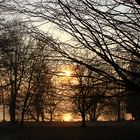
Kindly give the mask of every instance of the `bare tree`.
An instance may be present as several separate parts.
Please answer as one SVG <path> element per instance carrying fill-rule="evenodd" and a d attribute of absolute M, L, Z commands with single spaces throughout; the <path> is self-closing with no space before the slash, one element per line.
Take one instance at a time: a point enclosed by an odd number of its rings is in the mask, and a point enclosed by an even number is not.
<path fill-rule="evenodd" d="M 74 74 L 75 82 L 70 84 L 73 92 L 73 97 L 72 95 L 73 103 L 74 103 L 77 110 L 82 118 L 82 127 L 86 127 L 86 117 L 89 111 L 91 110 L 90 114 L 92 114 L 92 112 L 95 116 L 96 112 L 96 107 L 99 100 L 98 96 L 102 95 L 99 92 L 97 96 L 96 94 L 97 86 L 95 86 L 97 83 L 98 82 L 93 75 L 93 72 L 89 70 L 85 67 L 84 66 L 76 65 L 75 68 Z M 93 111 L 94 109 L 94 113 Z"/>
<path fill-rule="evenodd" d="M 5 72 L 5 76 L 7 80 L 7 85 L 9 85 L 9 103 L 10 119 L 13 124 L 16 122 L 16 116 L 17 98 L 19 93 L 19 89 L 20 89 L 22 83 L 21 83 L 23 76 L 23 75 L 25 68 L 24 54 L 25 52 L 25 46 L 23 46 L 23 40 L 24 42 L 23 33 L 25 30 L 24 26 L 19 23 L 21 22 L 15 21 L 12 24 L 12 22 L 5 25 L 5 28 L 2 35 L 2 38 L 1 43 L 2 41 L 1 48 L 1 65 L 3 69 Z"/>
<path fill-rule="evenodd" d="M 73 0 L 69 1 L 57 0 L 56 1 L 52 0 L 47 1 L 43 0 L 35 3 L 28 1 L 28 5 L 31 10 L 25 6 L 24 9 L 21 9 L 23 2 L 22 4 L 18 3 L 17 7 L 10 7 L 12 11 L 16 10 L 23 14 L 23 13 L 28 14 L 33 17 L 38 17 L 38 18 L 48 22 L 48 21 L 54 24 L 62 30 L 71 36 L 72 42 L 60 42 L 58 41 L 55 45 L 55 49 L 60 52 L 64 56 L 80 64 L 85 66 L 89 69 L 108 79 L 112 83 L 114 83 L 124 88 L 125 86 L 127 92 L 122 92 L 121 96 L 126 96 L 125 94 L 131 98 L 133 96 L 139 97 L 139 92 L 140 88 L 139 81 L 140 83 L 140 78 L 137 78 L 137 80 L 132 80 L 132 77 L 140 77 L 139 71 L 133 71 L 130 67 L 132 63 L 139 67 L 140 63 L 140 48 L 139 44 L 140 36 L 140 24 L 139 26 L 140 20 L 139 3 L 137 0 L 135 1 L 111 0 L 113 1 L 107 0 L 100 1 L 94 0 Z M 87 63 L 84 56 L 81 53 L 86 50 L 90 51 L 92 54 L 91 59 L 94 59 L 94 56 L 97 56 L 97 61 L 100 61 L 107 66 L 107 70 L 98 65 L 98 66 L 93 63 Z M 79 54 L 75 56 L 75 52 L 79 52 Z M 112 71 L 111 75 L 108 70 L 111 70 Z M 140 118 L 138 114 L 136 118 Z M 134 59 L 132 59 L 132 55 Z"/>
<path fill-rule="evenodd" d="M 19 21 L 14 21 L 6 24 L 5 23 L 5 28 L 0 32 L 2 32 L 0 38 L 0 51 L 1 55 L 0 62 L 1 69 L 0 67 L 1 73 L 1 88 L 4 89 L 4 94 L 6 93 L 5 97 L 9 98 L 9 103 L 6 103 L 9 105 L 10 119 L 11 124 L 15 124 L 17 120 L 21 119 L 21 123 L 23 126 L 24 116 L 25 116 L 28 109 L 31 104 L 32 100 L 35 98 L 39 100 L 35 103 L 37 107 L 37 103 L 41 103 L 41 110 L 39 107 L 39 111 L 41 111 L 43 117 L 43 108 L 42 108 L 44 104 L 43 99 L 45 102 L 44 93 L 46 94 L 45 88 L 47 87 L 46 84 L 50 84 L 52 82 L 50 82 L 52 75 L 48 74 L 50 70 L 48 68 L 49 64 L 48 55 L 53 54 L 50 50 L 49 44 L 44 43 L 40 41 L 39 36 L 35 35 L 36 34 L 32 32 L 32 37 L 30 34 L 29 29 L 27 29 L 25 24 L 24 24 Z M 2 98 L 3 104 L 3 108 L 4 110 L 5 109 L 4 105 L 5 103 L 4 98 Z M 3 114 L 5 111 L 3 110 Z M 3 97 L 3 93 L 2 96 L 0 97 Z"/>
<path fill-rule="evenodd" d="M 49 58 L 52 57 L 49 55 L 52 55 L 52 50 L 50 50 L 50 45 L 42 42 L 40 37 L 35 36 L 35 45 L 32 51 L 31 55 L 31 61 L 29 67 L 29 73 L 27 74 L 27 78 L 28 77 L 26 82 L 30 85 L 27 86 L 27 93 L 26 91 L 25 101 L 23 101 L 26 108 L 26 112 L 28 112 L 29 109 L 34 115 L 35 113 L 34 118 L 38 123 L 40 120 L 40 116 L 43 122 L 44 120 L 45 122 L 45 114 L 46 104 L 48 104 L 46 98 L 48 95 L 50 91 L 50 88 L 52 91 L 52 78 L 53 76 L 51 72 L 51 67 Z M 51 102 L 51 99 L 50 100 Z M 30 103 L 27 103 L 28 102 Z"/>
<path fill-rule="evenodd" d="M 68 43 L 59 43 L 55 45 L 57 50 L 66 57 L 80 64 L 85 66 L 89 69 L 99 74 L 108 79 L 111 83 L 115 83 L 123 87 L 127 87 L 126 90 L 131 92 L 126 96 L 139 96 L 138 92 L 140 88 L 139 79 L 137 81 L 133 81 L 131 77 L 140 77 L 139 72 L 137 71 L 132 71 L 130 68 L 131 63 L 135 63 L 139 67 L 139 60 L 140 56 L 139 49 L 139 34 L 140 30 L 139 19 L 139 5 L 134 1 L 130 1 L 126 2 L 118 0 L 109 1 L 80 0 L 64 1 L 60 0 L 56 1 L 49 0 L 47 4 L 46 1 L 42 1 L 35 3 L 27 3 L 33 8 L 37 7 L 33 12 L 26 9 L 24 9 L 26 13 L 28 13 L 32 16 L 37 17 L 49 21 L 53 23 L 65 32 L 66 32 L 72 37 L 72 42 Z M 102 63 L 107 65 L 109 70 L 112 70 L 113 74 L 110 74 L 109 71 L 93 64 L 94 63 L 87 63 L 81 52 L 76 57 L 75 53 L 77 50 L 80 52 L 87 50 L 92 52 L 92 56 L 97 56 Z M 122 92 L 122 96 L 125 94 L 129 92 Z M 132 56 L 136 58 L 132 60 Z M 93 59 L 93 57 L 90 58 Z"/>

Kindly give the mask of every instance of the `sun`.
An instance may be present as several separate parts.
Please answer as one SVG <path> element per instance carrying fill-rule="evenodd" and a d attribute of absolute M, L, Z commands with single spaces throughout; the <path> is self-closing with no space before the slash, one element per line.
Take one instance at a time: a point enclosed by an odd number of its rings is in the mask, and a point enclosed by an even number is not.
<path fill-rule="evenodd" d="M 62 77 L 71 77 L 73 73 L 72 66 L 66 65 L 61 65 L 63 66 L 59 66 L 58 71 L 58 75 Z"/>
<path fill-rule="evenodd" d="M 67 113 L 63 115 L 63 120 L 68 122 L 71 121 L 72 117 L 70 113 Z"/>
<path fill-rule="evenodd" d="M 63 70 L 63 75 L 68 77 L 72 75 L 72 71 L 68 70 L 63 69 L 65 70 Z"/>
<path fill-rule="evenodd" d="M 76 78 L 74 76 L 74 66 L 72 65 L 62 65 L 58 66 L 56 77 L 55 77 L 57 81 L 57 83 L 56 81 L 57 85 L 63 85 L 76 83 L 75 80 L 76 82 Z"/>

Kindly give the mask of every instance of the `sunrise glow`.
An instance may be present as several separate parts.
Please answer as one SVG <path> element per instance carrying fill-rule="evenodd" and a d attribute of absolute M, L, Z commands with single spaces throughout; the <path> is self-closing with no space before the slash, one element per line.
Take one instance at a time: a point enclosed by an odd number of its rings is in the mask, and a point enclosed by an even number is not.
<path fill-rule="evenodd" d="M 58 69 L 58 76 L 64 77 L 68 77 L 67 78 L 72 76 L 73 72 L 73 66 L 69 65 L 61 65 L 63 66 L 59 66 Z"/>
<path fill-rule="evenodd" d="M 67 77 L 71 76 L 72 72 L 69 70 L 64 70 L 63 73 L 64 76 L 69 76 Z"/>
<path fill-rule="evenodd" d="M 67 113 L 63 115 L 63 120 L 69 122 L 67 121 L 71 121 L 72 117 L 70 113 Z"/>

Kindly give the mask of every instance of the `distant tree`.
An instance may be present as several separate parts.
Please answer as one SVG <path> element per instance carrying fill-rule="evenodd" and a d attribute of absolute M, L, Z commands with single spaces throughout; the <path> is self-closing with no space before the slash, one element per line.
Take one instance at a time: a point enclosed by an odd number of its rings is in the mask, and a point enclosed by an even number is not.
<path fill-rule="evenodd" d="M 49 116 L 49 121 L 52 122 L 53 120 L 53 116 L 55 112 L 55 111 L 62 99 L 60 99 L 62 98 L 58 96 L 55 90 L 55 88 L 50 88 L 48 93 L 45 99 L 46 103 L 45 108 L 46 114 L 50 115 Z"/>
<path fill-rule="evenodd" d="M 50 63 L 49 58 L 51 58 L 52 53 L 52 49 L 51 51 L 50 48 L 49 44 L 43 43 L 41 40 L 41 38 L 36 36 L 36 41 L 36 45 L 34 49 L 35 50 L 32 58 L 33 63 L 32 67 L 31 65 L 33 71 L 32 72 L 32 88 L 30 92 L 33 94 L 31 101 L 29 106 L 28 106 L 32 112 L 36 114 L 34 118 L 36 118 L 36 121 L 39 122 L 41 116 L 42 121 L 45 121 L 45 114 L 46 104 L 48 104 L 46 98 L 48 95 L 50 91 L 50 88 L 52 88 L 52 80 L 51 67 Z"/>
<path fill-rule="evenodd" d="M 71 84 L 71 87 L 74 93 L 73 93 L 74 95 L 72 96 L 73 102 L 74 103 L 77 110 L 82 118 L 82 127 L 86 127 L 86 117 L 90 110 L 91 119 L 95 119 L 96 113 L 97 104 L 99 103 L 100 94 L 101 95 L 102 93 L 96 92 L 97 88 L 97 86 L 94 86 L 99 82 L 93 75 L 92 71 L 88 70 L 86 67 L 79 65 L 77 65 L 75 66 L 74 77 L 76 81 L 75 83 Z"/>
<path fill-rule="evenodd" d="M 95 88 L 93 85 L 93 93 L 89 96 L 92 96 L 89 98 L 92 98 L 92 103 L 88 112 L 90 119 L 90 121 L 97 121 L 98 118 L 101 114 L 103 109 L 98 107 L 101 106 L 99 105 L 104 103 L 104 99 L 103 96 L 105 96 L 106 90 L 106 88 L 104 92 L 104 89 L 103 84 L 102 86 L 100 82 L 99 86 L 95 86 Z"/>
<path fill-rule="evenodd" d="M 15 124 L 17 120 L 21 120 L 21 124 L 23 125 L 24 119 L 28 110 L 31 105 L 33 100 L 36 96 L 36 106 L 38 106 L 39 107 L 38 112 L 41 111 L 42 117 L 43 120 L 43 109 L 45 102 L 43 102 L 45 99 L 44 94 L 46 94 L 46 84 L 50 84 L 51 79 L 52 75 L 47 73 L 49 73 L 49 65 L 48 54 L 52 54 L 52 50 L 50 50 L 50 44 L 43 43 L 40 38 L 40 36 L 34 35 L 36 34 L 32 32 L 32 37 L 30 33 L 31 29 L 27 28 L 26 24 L 16 20 L 12 21 L 5 24 L 5 29 L 1 30 L 0 39 L 0 51 L 1 55 L 0 62 L 1 80 L 0 78 L 1 86 L 1 87 L 4 91 L 4 95 L 8 100 L 10 102 L 6 104 L 9 106 L 10 118 L 10 123 Z M 4 99 L 3 101 L 3 106 L 4 104 Z"/>
<path fill-rule="evenodd" d="M 1 54 L 1 58 L 0 62 L 2 67 L 1 66 L 3 72 L 5 72 L 5 79 L 7 80 L 2 82 L 8 82 L 7 85 L 9 85 L 9 102 L 10 120 L 13 125 L 16 121 L 16 114 L 17 100 L 17 96 L 18 98 L 20 88 L 22 84 L 22 80 L 25 68 L 25 50 L 26 46 L 23 45 L 24 40 L 23 33 L 25 34 L 27 33 L 25 28 L 23 24 L 22 24 L 18 21 L 14 21 L 6 24 L 4 29 L 1 35 L 1 43 L 0 48 Z"/>
<path fill-rule="evenodd" d="M 140 117 L 140 106 L 139 104 L 140 100 L 139 91 L 135 90 L 137 91 L 132 90 L 128 88 L 127 87 L 128 91 L 127 94 L 128 96 L 126 98 L 127 107 L 127 111 L 128 113 L 132 113 L 134 118 L 137 120 L 138 119 L 139 121 Z M 139 63 L 140 59 L 139 59 L 134 56 L 131 57 L 131 58 L 133 62 L 130 63 L 129 68 L 132 72 L 137 73 L 139 73 L 140 71 L 140 65 L 136 64 Z M 134 81 L 135 84 L 139 84 L 140 80 L 140 77 L 139 77 L 135 75 L 131 75 L 130 77 L 129 75 L 129 80 L 130 78 L 133 82 Z"/>
<path fill-rule="evenodd" d="M 34 95 L 32 102 L 34 108 L 36 113 L 36 121 L 39 122 L 40 120 L 40 115 L 42 119 L 42 121 L 44 121 L 44 116 L 45 102 L 45 98 L 47 93 L 46 90 L 47 85 L 50 81 L 51 80 L 47 78 L 48 72 L 47 68 L 48 69 L 45 65 L 47 64 L 43 63 L 40 63 L 42 62 L 38 63 L 34 65 L 35 67 L 35 73 L 33 81 L 34 83 L 35 88 Z"/>

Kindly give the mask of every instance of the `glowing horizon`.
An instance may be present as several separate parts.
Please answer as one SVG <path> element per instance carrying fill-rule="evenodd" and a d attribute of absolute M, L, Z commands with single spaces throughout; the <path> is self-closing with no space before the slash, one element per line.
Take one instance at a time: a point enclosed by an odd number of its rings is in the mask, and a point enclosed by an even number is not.
<path fill-rule="evenodd" d="M 70 113 L 65 113 L 63 116 L 63 120 L 67 122 L 71 121 L 72 119 L 72 117 Z"/>

